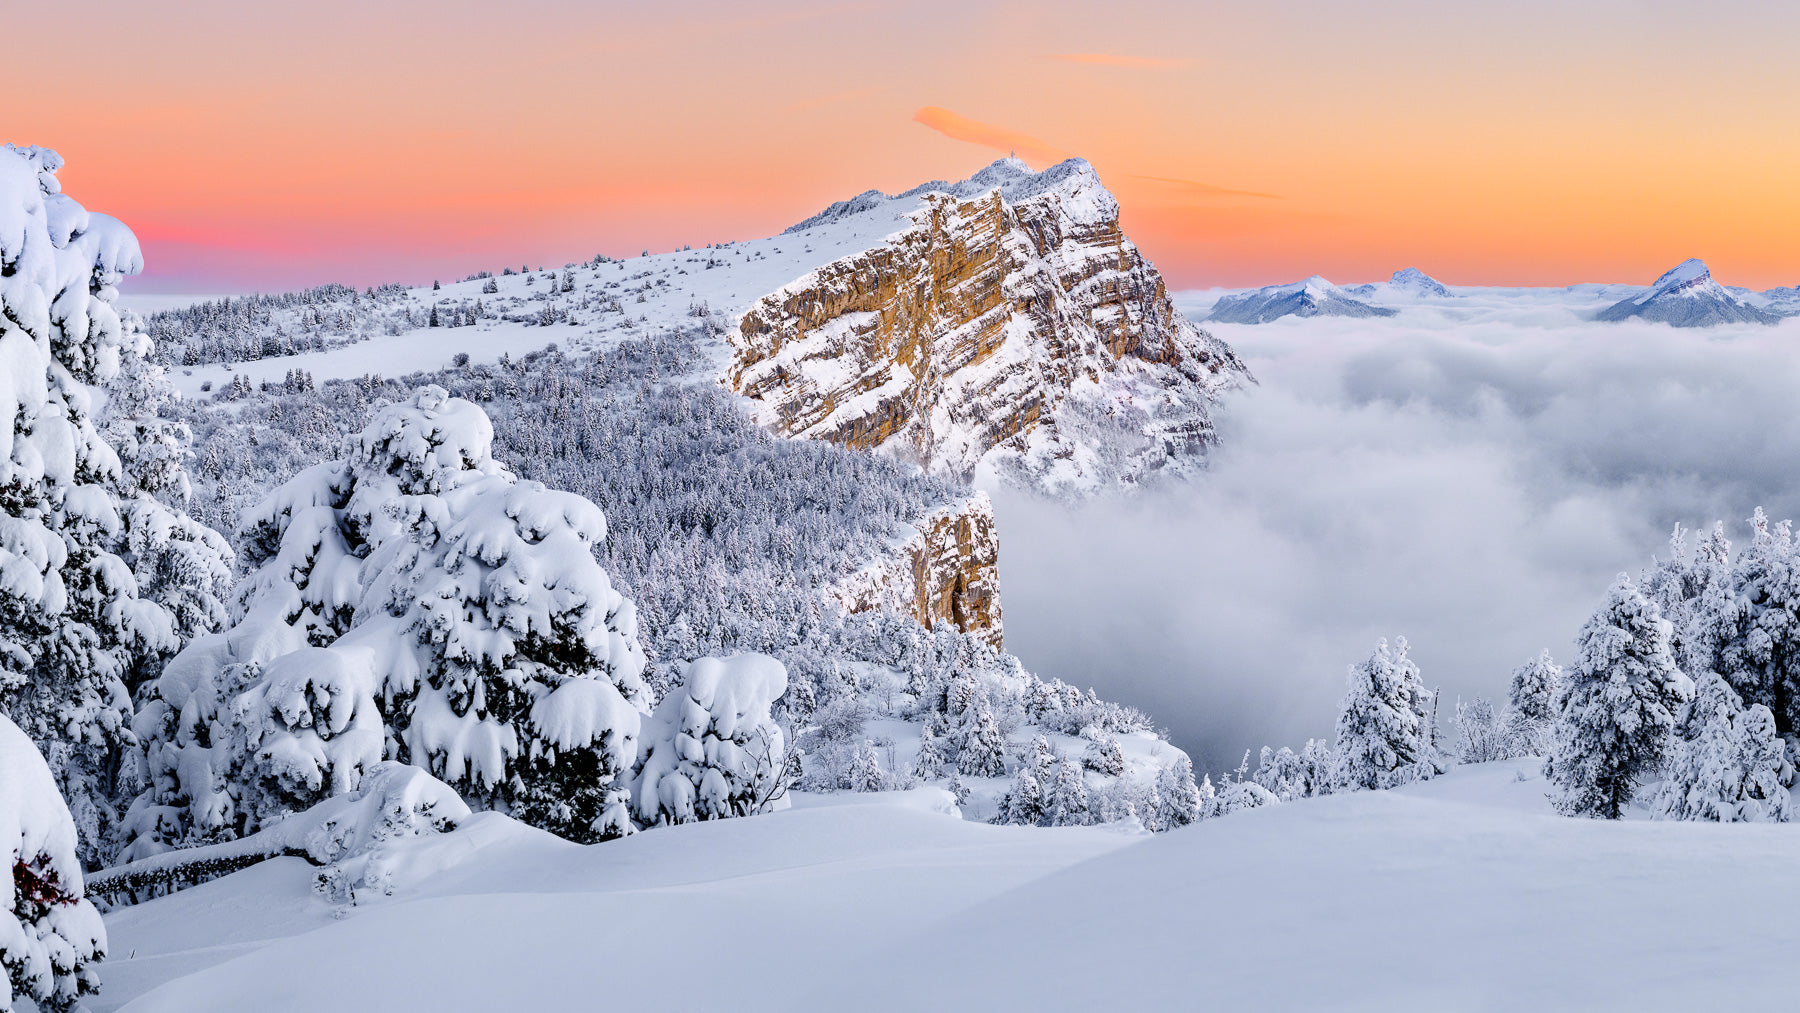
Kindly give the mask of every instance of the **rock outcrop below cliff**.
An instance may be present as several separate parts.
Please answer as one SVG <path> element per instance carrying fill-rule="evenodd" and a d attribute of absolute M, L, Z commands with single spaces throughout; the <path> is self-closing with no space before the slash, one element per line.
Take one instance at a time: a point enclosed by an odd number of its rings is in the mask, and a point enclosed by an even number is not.
<path fill-rule="evenodd" d="M 891 218 L 904 207 L 900 229 L 872 246 L 822 265 L 752 303 L 732 333 L 728 385 L 752 399 L 758 420 L 785 434 L 905 455 L 931 469 L 971 478 L 982 470 L 1054 493 L 1079 495 L 1138 482 L 1155 471 L 1192 464 L 1215 436 L 1210 411 L 1220 392 L 1249 378 L 1232 349 L 1185 320 L 1173 307 L 1160 276 L 1119 228 L 1117 203 L 1085 161 L 1073 160 L 1036 174 L 1015 160 L 1002 160 L 961 184 L 930 184 L 890 199 L 864 193 L 796 226 L 798 237 L 830 236 L 858 219 Z"/>
<path fill-rule="evenodd" d="M 850 612 L 881 610 L 911 615 L 928 628 L 942 621 L 965 631 L 982 633 L 995 647 L 1003 647 L 1003 628 L 998 579 L 998 543 L 990 501 L 984 493 L 976 492 L 963 502 L 937 509 L 915 523 L 913 533 L 890 551 L 829 589 L 828 595 Z"/>

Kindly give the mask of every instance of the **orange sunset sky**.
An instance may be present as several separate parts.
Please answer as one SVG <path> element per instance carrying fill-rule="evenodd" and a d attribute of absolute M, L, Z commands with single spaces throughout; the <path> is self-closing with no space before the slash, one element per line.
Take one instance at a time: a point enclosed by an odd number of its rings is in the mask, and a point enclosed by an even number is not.
<path fill-rule="evenodd" d="M 1011 149 L 1038 168 L 1071 154 L 1089 158 L 1124 205 L 1127 229 L 1178 287 L 1262 285 L 1318 273 L 1345 283 L 1379 278 L 1411 264 L 1454 284 L 1648 281 L 1686 256 L 1704 257 L 1726 284 L 1800 285 L 1800 5 L 1788 3 L 1543 2 L 987 3 L 337 3 L 13 3 L 4 18 L 11 51 L 1 139 L 56 147 L 68 160 L 64 189 L 91 208 L 123 217 L 142 237 L 151 267 L 133 289 L 199 292 L 286 288 L 326 281 L 408 281 L 767 235 L 844 196 L 966 175 Z"/>

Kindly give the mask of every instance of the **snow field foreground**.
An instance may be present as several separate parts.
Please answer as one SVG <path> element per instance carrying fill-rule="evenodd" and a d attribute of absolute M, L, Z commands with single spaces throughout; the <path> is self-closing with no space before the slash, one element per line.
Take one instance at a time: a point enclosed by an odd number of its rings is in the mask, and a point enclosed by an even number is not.
<path fill-rule="evenodd" d="M 940 814 L 942 791 L 802 798 L 795 809 L 758 818 L 683 825 L 584 848 L 485 813 L 450 835 L 420 839 L 391 897 L 377 897 L 335 919 L 300 860 L 279 860 L 108 917 L 114 949 L 96 1011 L 319 1010 L 696 1009 L 729 1003 L 734 1010 L 1585 1010 L 1779 1009 L 1791 991 L 1789 957 L 1800 944 L 1800 830 L 1792 826 L 1572 820 L 1551 814 L 1535 759 L 1457 768 L 1441 778 L 1392 791 L 1352 793 L 1265 807 L 1151 837 L 1119 826 L 1044 830 L 978 825 Z"/>
<path fill-rule="evenodd" d="M 1128 1006 L 1147 1009 L 1407 1011 L 1790 1009 L 1792 998 L 1791 954 L 1800 943 L 1800 833 L 1794 826 L 1569 819 L 1552 814 L 1535 758 L 1457 768 L 1444 777 L 1395 790 L 1356 792 L 1260 808 L 1148 839 L 959 912 L 902 948 L 912 962 L 933 971 L 870 990 L 856 983 L 876 965 L 853 965 L 795 1005 L 807 1009 L 916 1010 L 949 995 L 964 1009 L 1090 1010 Z"/>
<path fill-rule="evenodd" d="M 913 792 L 800 798 L 793 809 L 756 818 L 703 822 L 653 830 L 595 847 L 578 846 L 493 813 L 478 814 L 453 834 L 416 839 L 389 896 L 337 911 L 311 889 L 315 870 L 298 859 L 278 859 L 202 886 L 111 914 L 114 959 L 102 968 L 104 987 L 94 1010 L 258 1011 L 691 1009 L 789 1009 L 815 973 L 868 954 L 872 962 L 946 914 L 1141 839 L 1135 827 L 1039 829 L 989 826 L 955 819 L 945 791 L 923 788 Z M 881 972 L 883 978 L 926 971 L 905 960 Z"/>

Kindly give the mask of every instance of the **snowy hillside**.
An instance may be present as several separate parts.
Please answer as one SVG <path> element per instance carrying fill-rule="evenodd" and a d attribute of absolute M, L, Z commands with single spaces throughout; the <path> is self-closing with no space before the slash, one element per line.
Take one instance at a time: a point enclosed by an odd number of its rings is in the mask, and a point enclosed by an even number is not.
<path fill-rule="evenodd" d="M 658 830 L 595 848 L 574 846 L 492 815 L 450 834 L 394 846 L 390 895 L 372 894 L 345 908 L 313 890 L 314 869 L 288 858 L 108 916 L 115 955 L 103 967 L 99 1011 L 320 1010 L 581 1008 L 599 994 L 623 1008 L 670 1009 L 729 994 L 735 1009 L 949 1010 L 1147 1008 L 1410 1010 L 1780 1008 L 1791 986 L 1784 957 L 1800 945 L 1800 923 L 1783 914 L 1800 901 L 1792 827 L 1588 822 L 1553 816 L 1532 760 L 1465 767 L 1435 781 L 1387 792 L 1362 792 L 1263 808 L 1152 838 L 1118 827 L 1045 830 L 981 826 L 946 815 L 942 793 L 882 794 L 824 806 L 805 798 L 784 814 Z"/>
<path fill-rule="evenodd" d="M 296 369 L 318 381 L 442 368 L 459 353 L 481 365 L 554 345 L 576 354 L 702 326 L 708 336 L 706 354 L 683 380 L 724 384 L 750 398 L 759 421 L 787 433 L 888 452 L 960 478 L 984 468 L 1026 485 L 1077 496 L 1136 481 L 1166 466 L 1191 464 L 1214 439 L 1209 412 L 1218 397 L 1248 376 L 1230 349 L 1174 312 L 1160 277 L 1118 228 L 1118 205 L 1086 162 L 1075 159 L 1036 173 L 1015 159 L 1003 159 L 959 183 L 932 182 L 891 197 L 870 191 L 769 238 L 549 269 L 524 267 L 416 289 L 388 286 L 363 292 L 332 286 L 276 297 L 242 297 L 156 314 L 149 325 L 185 394 L 283 381 Z"/>

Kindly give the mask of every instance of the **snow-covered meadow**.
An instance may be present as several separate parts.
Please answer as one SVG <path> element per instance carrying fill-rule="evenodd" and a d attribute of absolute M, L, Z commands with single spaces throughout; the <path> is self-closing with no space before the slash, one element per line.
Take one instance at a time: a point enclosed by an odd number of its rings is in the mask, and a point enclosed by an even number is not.
<path fill-rule="evenodd" d="M 1637 572 L 1661 551 L 1677 521 L 1700 530 L 1720 519 L 1740 543 L 1757 505 L 1776 519 L 1800 516 L 1800 416 L 1800 320 L 1691 329 L 1646 322 L 1596 323 L 1593 315 L 1639 288 L 1611 285 L 1553 289 L 1453 288 L 1453 299 L 1390 300 L 1402 312 L 1392 318 L 1288 317 L 1260 325 L 1203 324 L 1237 349 L 1260 383 L 1228 398 L 1219 423 L 1223 439 L 1203 479 L 1124 500 L 1068 507 L 996 490 L 1010 646 L 1034 670 L 1087 685 L 1152 712 L 1205 769 L 1234 768 L 1244 750 L 1327 734 L 1348 663 L 1380 636 L 1406 635 L 1428 686 L 1441 686 L 1447 698 L 1502 694 L 1508 671 L 1545 646 L 1565 659 L 1576 631 L 1619 571 Z M 1178 293 L 1183 312 L 1202 320 L 1221 293 Z"/>

